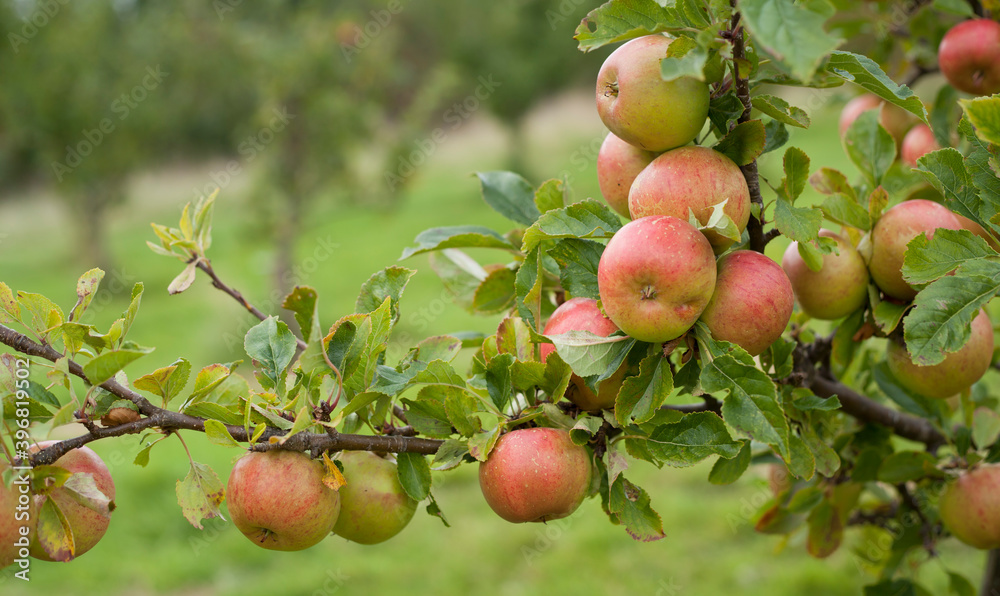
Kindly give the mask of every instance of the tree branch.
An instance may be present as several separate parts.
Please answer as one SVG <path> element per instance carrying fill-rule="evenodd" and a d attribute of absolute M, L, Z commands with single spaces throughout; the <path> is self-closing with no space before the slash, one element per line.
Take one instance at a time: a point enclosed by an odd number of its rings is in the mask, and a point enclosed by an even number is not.
<path fill-rule="evenodd" d="M 205 419 L 157 407 L 143 396 L 113 380 L 108 380 L 98 386 L 119 397 L 131 401 L 145 418 L 118 426 L 105 428 L 94 427 L 85 435 L 57 443 L 32 455 L 31 462 L 33 466 L 50 464 L 72 449 L 102 438 L 138 433 L 151 428 L 158 428 L 163 431 L 189 430 L 205 432 Z M 313 455 L 318 455 L 321 451 L 358 450 L 392 452 L 411 452 L 427 454 L 436 452 L 443 441 L 405 436 L 376 436 L 333 433 L 298 433 L 282 444 L 267 445 L 272 437 L 282 437 L 286 431 L 269 426 L 259 439 L 257 449 L 262 450 L 273 449 L 310 450 Z M 40 344 L 4 325 L 0 325 L 0 342 L 23 354 L 40 357 L 54 362 L 64 356 L 50 346 Z M 225 425 L 234 439 L 240 442 L 249 442 L 251 437 L 243 426 Z M 71 360 L 69 364 L 69 372 L 91 384 L 80 365 Z M 264 448 L 258 447 L 261 443 L 266 444 Z"/>
<path fill-rule="evenodd" d="M 247 311 L 261 321 L 268 319 L 266 315 L 247 300 L 239 291 L 223 282 L 215 272 L 210 263 L 207 259 L 199 259 L 197 263 L 196 267 L 204 272 L 211 278 L 213 286 L 227 294 L 235 300 Z M 307 344 L 300 338 L 296 337 L 297 348 L 300 353 L 307 348 Z"/>

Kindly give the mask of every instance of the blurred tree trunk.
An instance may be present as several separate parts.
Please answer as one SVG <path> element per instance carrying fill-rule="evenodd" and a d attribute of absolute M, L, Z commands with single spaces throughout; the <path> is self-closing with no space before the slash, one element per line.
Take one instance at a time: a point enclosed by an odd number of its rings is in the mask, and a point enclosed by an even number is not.
<path fill-rule="evenodd" d="M 980 596 L 1000 596 L 1000 550 L 995 549 L 988 552 L 987 562 L 980 593 Z"/>
<path fill-rule="evenodd" d="M 111 272 L 114 264 L 107 247 L 106 228 L 107 209 L 113 200 L 112 193 L 122 192 L 116 183 L 111 188 L 99 186 L 89 187 L 76 194 L 73 201 L 73 210 L 78 216 L 77 228 L 79 232 L 78 241 L 78 258 L 86 268 L 99 267 L 107 273 Z"/>

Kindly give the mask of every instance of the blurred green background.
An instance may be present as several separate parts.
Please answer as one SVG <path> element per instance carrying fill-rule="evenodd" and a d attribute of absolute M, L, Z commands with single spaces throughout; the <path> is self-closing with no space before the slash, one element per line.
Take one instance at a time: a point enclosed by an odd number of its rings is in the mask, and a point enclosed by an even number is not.
<path fill-rule="evenodd" d="M 0 24 L 11 46 L 0 49 L 0 279 L 16 290 L 42 293 L 70 308 L 77 276 L 96 265 L 108 271 L 90 320 L 102 328 L 118 317 L 134 282 L 146 284 L 140 315 L 130 338 L 158 349 L 127 371 L 133 378 L 184 356 L 197 367 L 242 358 L 242 335 L 255 321 L 202 277 L 181 296 L 167 296 L 166 287 L 182 265 L 149 252 L 150 221 L 174 226 L 184 204 L 220 186 L 211 258 L 219 275 L 267 312 L 277 312 L 282 293 L 296 283 L 318 288 L 325 327 L 352 310 L 358 288 L 371 273 L 394 263 L 418 231 L 435 226 L 479 223 L 502 232 L 511 227 L 481 201 L 473 171 L 514 168 L 534 183 L 558 176 L 570 182 L 574 198 L 599 197 L 593 162 L 605 133 L 592 105 L 592 84 L 607 49 L 587 56 L 576 51 L 572 31 L 591 6 L 575 2 L 513 0 L 501 3 L 391 2 L 177 2 L 79 0 L 69 3 L 0 0 Z M 259 550 L 226 521 L 209 520 L 202 532 L 188 525 L 175 501 L 174 484 L 188 472 L 182 448 L 173 438 L 155 448 L 147 469 L 132 465 L 139 439 L 128 437 L 94 444 L 115 475 L 118 507 L 101 545 L 71 564 L 34 563 L 29 584 L 0 572 L 0 594 L 448 594 L 856 594 L 870 579 L 857 554 L 885 548 L 878 534 L 849 530 L 846 546 L 826 561 L 809 558 L 798 535 L 787 544 L 753 532 L 753 513 L 771 497 L 765 477 L 753 472 L 731 487 L 715 487 L 705 481 L 710 464 L 680 471 L 635 464 L 633 480 L 648 490 L 664 521 L 666 540 L 640 544 L 611 524 L 593 499 L 569 519 L 544 525 L 511 525 L 497 518 L 481 499 L 473 467 L 435 475 L 435 493 L 452 527 L 421 513 L 401 535 L 382 545 L 363 547 L 334 537 L 300 554 Z M 491 333 L 498 320 L 472 317 L 456 306 L 421 256 L 401 264 L 418 270 L 404 298 L 389 361 L 412 339 L 470 329 Z M 846 92 L 803 92 L 789 99 L 813 113 L 813 128 L 792 133 L 792 141 L 820 164 L 851 172 L 836 135 L 836 118 Z M 982 558 L 957 549 L 921 571 L 928 586 L 945 590 L 945 568 L 976 574 Z M 224 480 L 238 452 L 211 445 L 196 433 L 185 433 L 196 460 L 210 464 Z M 761 159 L 762 174 L 774 184 L 780 179 L 780 154 Z M 769 245 L 768 254 L 779 260 L 784 244 Z"/>

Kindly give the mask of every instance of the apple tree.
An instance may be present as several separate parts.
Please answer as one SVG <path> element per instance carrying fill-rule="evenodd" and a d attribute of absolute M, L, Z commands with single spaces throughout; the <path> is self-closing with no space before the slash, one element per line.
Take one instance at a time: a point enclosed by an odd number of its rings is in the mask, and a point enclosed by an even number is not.
<path fill-rule="evenodd" d="M 190 472 L 176 490 L 185 517 L 197 528 L 227 500 L 235 525 L 262 548 L 305 549 L 332 532 L 364 544 L 385 541 L 406 526 L 418 505 L 448 523 L 433 494 L 434 478 L 462 465 L 477 465 L 484 499 L 499 516 L 513 522 L 543 521 L 569 516 L 585 498 L 599 499 L 610 521 L 641 542 L 666 537 L 649 493 L 628 479 L 631 465 L 684 467 L 712 458 L 710 485 L 732 484 L 755 465 L 774 473 L 773 498 L 758 511 L 754 527 L 763 534 L 803 534 L 808 555 L 823 558 L 845 546 L 854 532 L 876 532 L 887 545 L 862 561 L 874 576 L 865 594 L 928 594 L 909 571 L 937 558 L 939 544 L 952 538 L 990 552 L 982 593 L 1000 591 L 1000 436 L 990 302 L 1000 290 L 1000 72 L 999 6 L 990 2 L 794 2 L 790 0 L 612 0 L 589 13 L 575 32 L 581 51 L 621 43 L 595 75 L 595 110 L 611 134 L 597 162 L 604 198 L 572 201 L 564 179 L 533 184 L 515 172 L 479 172 L 483 201 L 512 223 L 508 231 L 470 224 L 428 229 L 402 251 L 402 262 L 422 253 L 462 308 L 498 319 L 495 334 L 434 335 L 414 343 L 397 362 L 386 351 L 412 269 L 394 264 L 372 275 L 360 290 L 355 309 L 326 327 L 315 289 L 296 286 L 283 301 L 302 333 L 250 304 L 213 266 L 209 254 L 215 194 L 186 206 L 177 227 L 155 225 L 150 250 L 183 264 L 169 291 L 180 294 L 202 275 L 261 321 L 245 334 L 246 361 L 218 363 L 194 372 L 186 359 L 150 372 L 138 361 L 152 349 L 129 340 L 146 287 L 135 285 L 130 306 L 107 330 L 78 322 L 104 276 L 98 268 L 82 274 L 69 311 L 49 298 L 0 283 L 0 371 L 7 466 L 0 496 L 0 564 L 25 565 L 26 554 L 63 561 L 75 559 L 112 516 L 114 491 L 103 485 L 99 464 L 76 464 L 90 441 L 139 434 L 136 464 L 145 465 L 158 443 L 202 431 L 216 444 L 247 451 L 225 483 L 190 452 Z M 858 171 L 854 177 L 815 161 L 789 142 L 789 128 L 809 129 L 812 116 L 781 88 L 821 90 L 837 87 L 859 95 L 841 114 L 841 147 Z M 34 443 L 34 424 L 82 422 L 88 433 L 52 444 Z M 939 69 L 944 79 L 926 102 L 909 87 Z M 757 162 L 770 154 L 782 164 L 779 176 L 761 176 Z M 790 241 L 780 264 L 763 253 L 770 241 Z M 952 592 L 973 594 L 971 580 L 949 571 Z M 495 251 L 501 263 L 477 263 L 482 248 Z M 472 356 L 470 367 L 455 364 L 462 349 Z"/>

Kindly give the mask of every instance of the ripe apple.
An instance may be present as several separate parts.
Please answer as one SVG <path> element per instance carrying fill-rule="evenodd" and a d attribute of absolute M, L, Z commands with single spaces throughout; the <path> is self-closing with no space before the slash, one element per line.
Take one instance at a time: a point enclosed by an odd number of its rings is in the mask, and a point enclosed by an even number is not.
<path fill-rule="evenodd" d="M 940 518 L 947 529 L 962 542 L 979 549 L 993 549 L 1000 548 L 1000 464 L 985 464 L 965 473 L 948 485 L 939 503 Z"/>
<path fill-rule="evenodd" d="M 903 139 L 901 153 L 901 158 L 904 163 L 913 167 L 917 167 L 917 160 L 926 153 L 940 149 L 932 130 L 927 124 L 919 124 L 911 129 Z"/>
<path fill-rule="evenodd" d="M 609 55 L 599 71 L 596 87 L 597 110 L 602 121 L 612 133 L 626 142 L 648 151 L 659 152 L 687 144 L 695 138 L 706 122 L 710 98 L 709 85 L 690 77 L 682 77 L 669 82 L 662 80 L 660 61 L 665 58 L 672 39 L 660 34 L 653 34 L 628 41 Z"/>
<path fill-rule="evenodd" d="M 95 546 L 105 534 L 111 518 L 76 501 L 63 486 L 46 495 L 35 495 L 36 510 L 42 506 L 46 498 L 51 498 L 63 513 L 69 523 L 74 538 L 74 558 L 81 556 Z M 54 465 L 67 469 L 73 474 L 82 473 L 92 474 L 96 486 L 107 498 L 113 501 L 115 497 L 115 488 L 113 480 L 105 463 L 92 449 L 84 446 L 69 451 L 54 462 Z M 54 561 L 44 549 L 35 535 L 30 548 L 31 557 L 41 560 Z M 44 441 L 32 446 L 30 450 L 33 454 L 58 441 Z"/>
<path fill-rule="evenodd" d="M 237 461 L 230 475 L 227 486 L 228 509 L 234 523 L 241 532 L 257 545 L 272 550 L 293 551 L 305 549 L 318 543 L 333 530 L 340 510 L 339 493 L 323 484 L 324 469 L 322 464 L 312 460 L 303 453 L 279 450 L 265 452 L 251 452 Z"/>
<path fill-rule="evenodd" d="M 876 223 L 871 232 L 872 255 L 868 265 L 871 276 L 877 286 L 888 296 L 902 300 L 912 300 L 918 292 L 903 280 L 901 270 L 907 245 L 913 238 L 922 232 L 930 240 L 935 229 L 944 228 L 956 230 L 962 227 L 960 222 L 950 210 L 940 204 L 924 199 L 917 199 L 902 202 L 887 210 Z"/>
<path fill-rule="evenodd" d="M 553 428 L 527 428 L 514 430 L 501 437 L 485 462 L 480 464 L 479 473 L 480 488 L 489 506 L 502 518 L 513 523 L 545 522 L 566 517 L 575 511 L 589 492 L 591 481 L 591 457 L 586 448 L 574 444 L 567 431 Z"/>
<path fill-rule="evenodd" d="M 726 201 L 723 211 L 733 220 L 741 232 L 746 228 L 750 215 L 750 193 L 745 179 L 739 167 L 728 157 L 717 151 L 702 146 L 690 146 L 667 151 L 652 161 L 636 178 L 629 193 L 628 204 L 631 215 L 634 219 L 654 215 L 667 215 L 688 221 L 690 209 L 702 225 L 706 224 L 712 213 L 712 206 Z M 734 242 L 709 229 L 704 233 L 718 254 Z"/>
<path fill-rule="evenodd" d="M 33 530 L 31 522 L 37 519 L 36 510 L 30 491 L 28 483 L 20 484 L 13 484 L 8 488 L 0 480 L 0 570 L 12 564 L 18 558 L 27 559 L 31 542 L 31 534 Z M 0 464 L 0 474 L 10 467 L 5 464 Z"/>
<path fill-rule="evenodd" d="M 704 235 L 686 221 L 668 216 L 650 216 L 637 219 L 623 226 L 608 243 L 598 265 L 598 285 L 603 308 L 610 319 L 627 334 L 642 341 L 657 343 L 674 339 L 689 329 L 703 312 L 711 297 L 716 283 L 716 264 L 712 247 Z"/>
<path fill-rule="evenodd" d="M 701 317 L 716 339 L 731 342 L 741 346 L 752 355 L 757 355 L 765 351 L 783 332 L 792 314 L 794 299 L 792 286 L 786 274 L 778 264 L 764 254 L 748 250 L 739 250 L 725 255 L 719 259 L 715 290 Z"/>
<path fill-rule="evenodd" d="M 394 462 L 367 451 L 345 451 L 338 457 L 345 467 L 343 471 L 347 484 L 339 489 L 341 509 L 332 532 L 342 537 L 361 544 L 375 544 L 385 541 L 399 533 L 410 522 L 417 508 L 417 502 L 406 493 L 398 480 L 397 466 Z"/>
<path fill-rule="evenodd" d="M 879 109 L 879 122 L 894 139 L 898 149 L 908 131 L 916 121 L 915 116 L 903 109 L 893 104 L 886 102 L 874 95 L 866 94 L 854 98 L 846 103 L 842 110 L 839 122 L 839 132 L 842 138 L 850 126 L 862 112 L 872 109 Z"/>
<path fill-rule="evenodd" d="M 575 297 L 561 304 L 550 317 L 543 331 L 543 335 L 555 335 L 572 331 L 587 331 L 597 335 L 606 337 L 617 331 L 618 327 L 602 313 L 596 300 L 583 297 Z M 617 394 L 630 366 L 624 361 L 614 374 L 600 383 L 596 395 L 587 385 L 584 379 L 574 374 L 567 392 L 567 398 L 583 410 L 594 411 L 613 408 Z M 554 344 L 541 344 L 540 349 L 541 359 L 544 363 L 547 356 L 555 350 Z"/>
<path fill-rule="evenodd" d="M 984 309 L 971 322 L 971 335 L 967 343 L 956 352 L 948 353 L 940 364 L 926 366 L 920 366 L 913 363 L 905 347 L 894 341 L 889 342 L 887 354 L 888 367 L 902 386 L 913 392 L 927 397 L 945 399 L 967 389 L 980 379 L 990 367 L 993 355 L 994 341 L 992 324 Z"/>
<path fill-rule="evenodd" d="M 798 242 L 792 242 L 783 255 L 782 266 L 790 281 L 796 298 L 802 310 L 811 317 L 826 320 L 838 319 L 858 309 L 866 302 L 869 274 L 863 258 L 849 241 L 829 230 L 820 230 L 819 236 L 835 239 L 837 246 L 836 252 L 824 254 L 821 269 L 817 272 L 810 269 L 798 253 Z"/>
<path fill-rule="evenodd" d="M 1000 252 L 1000 242 L 980 225 L 974 221 L 957 213 L 952 212 L 963 228 L 982 238 L 995 250 Z M 925 199 L 940 203 L 944 200 L 942 196 L 938 191 L 928 184 L 925 184 L 918 187 L 907 196 L 905 200 L 921 199 Z"/>
<path fill-rule="evenodd" d="M 1000 24 L 993 20 L 980 18 L 967 20 L 950 29 L 943 37 L 938 49 L 938 61 L 941 72 L 956 89 L 978 96 L 991 95 L 1000 92 Z"/>
<path fill-rule="evenodd" d="M 596 163 L 599 187 L 605 199 L 614 210 L 625 217 L 630 218 L 628 200 L 630 188 L 637 175 L 656 157 L 656 153 L 643 150 L 620 139 L 612 133 L 608 133 L 599 150 Z"/>

